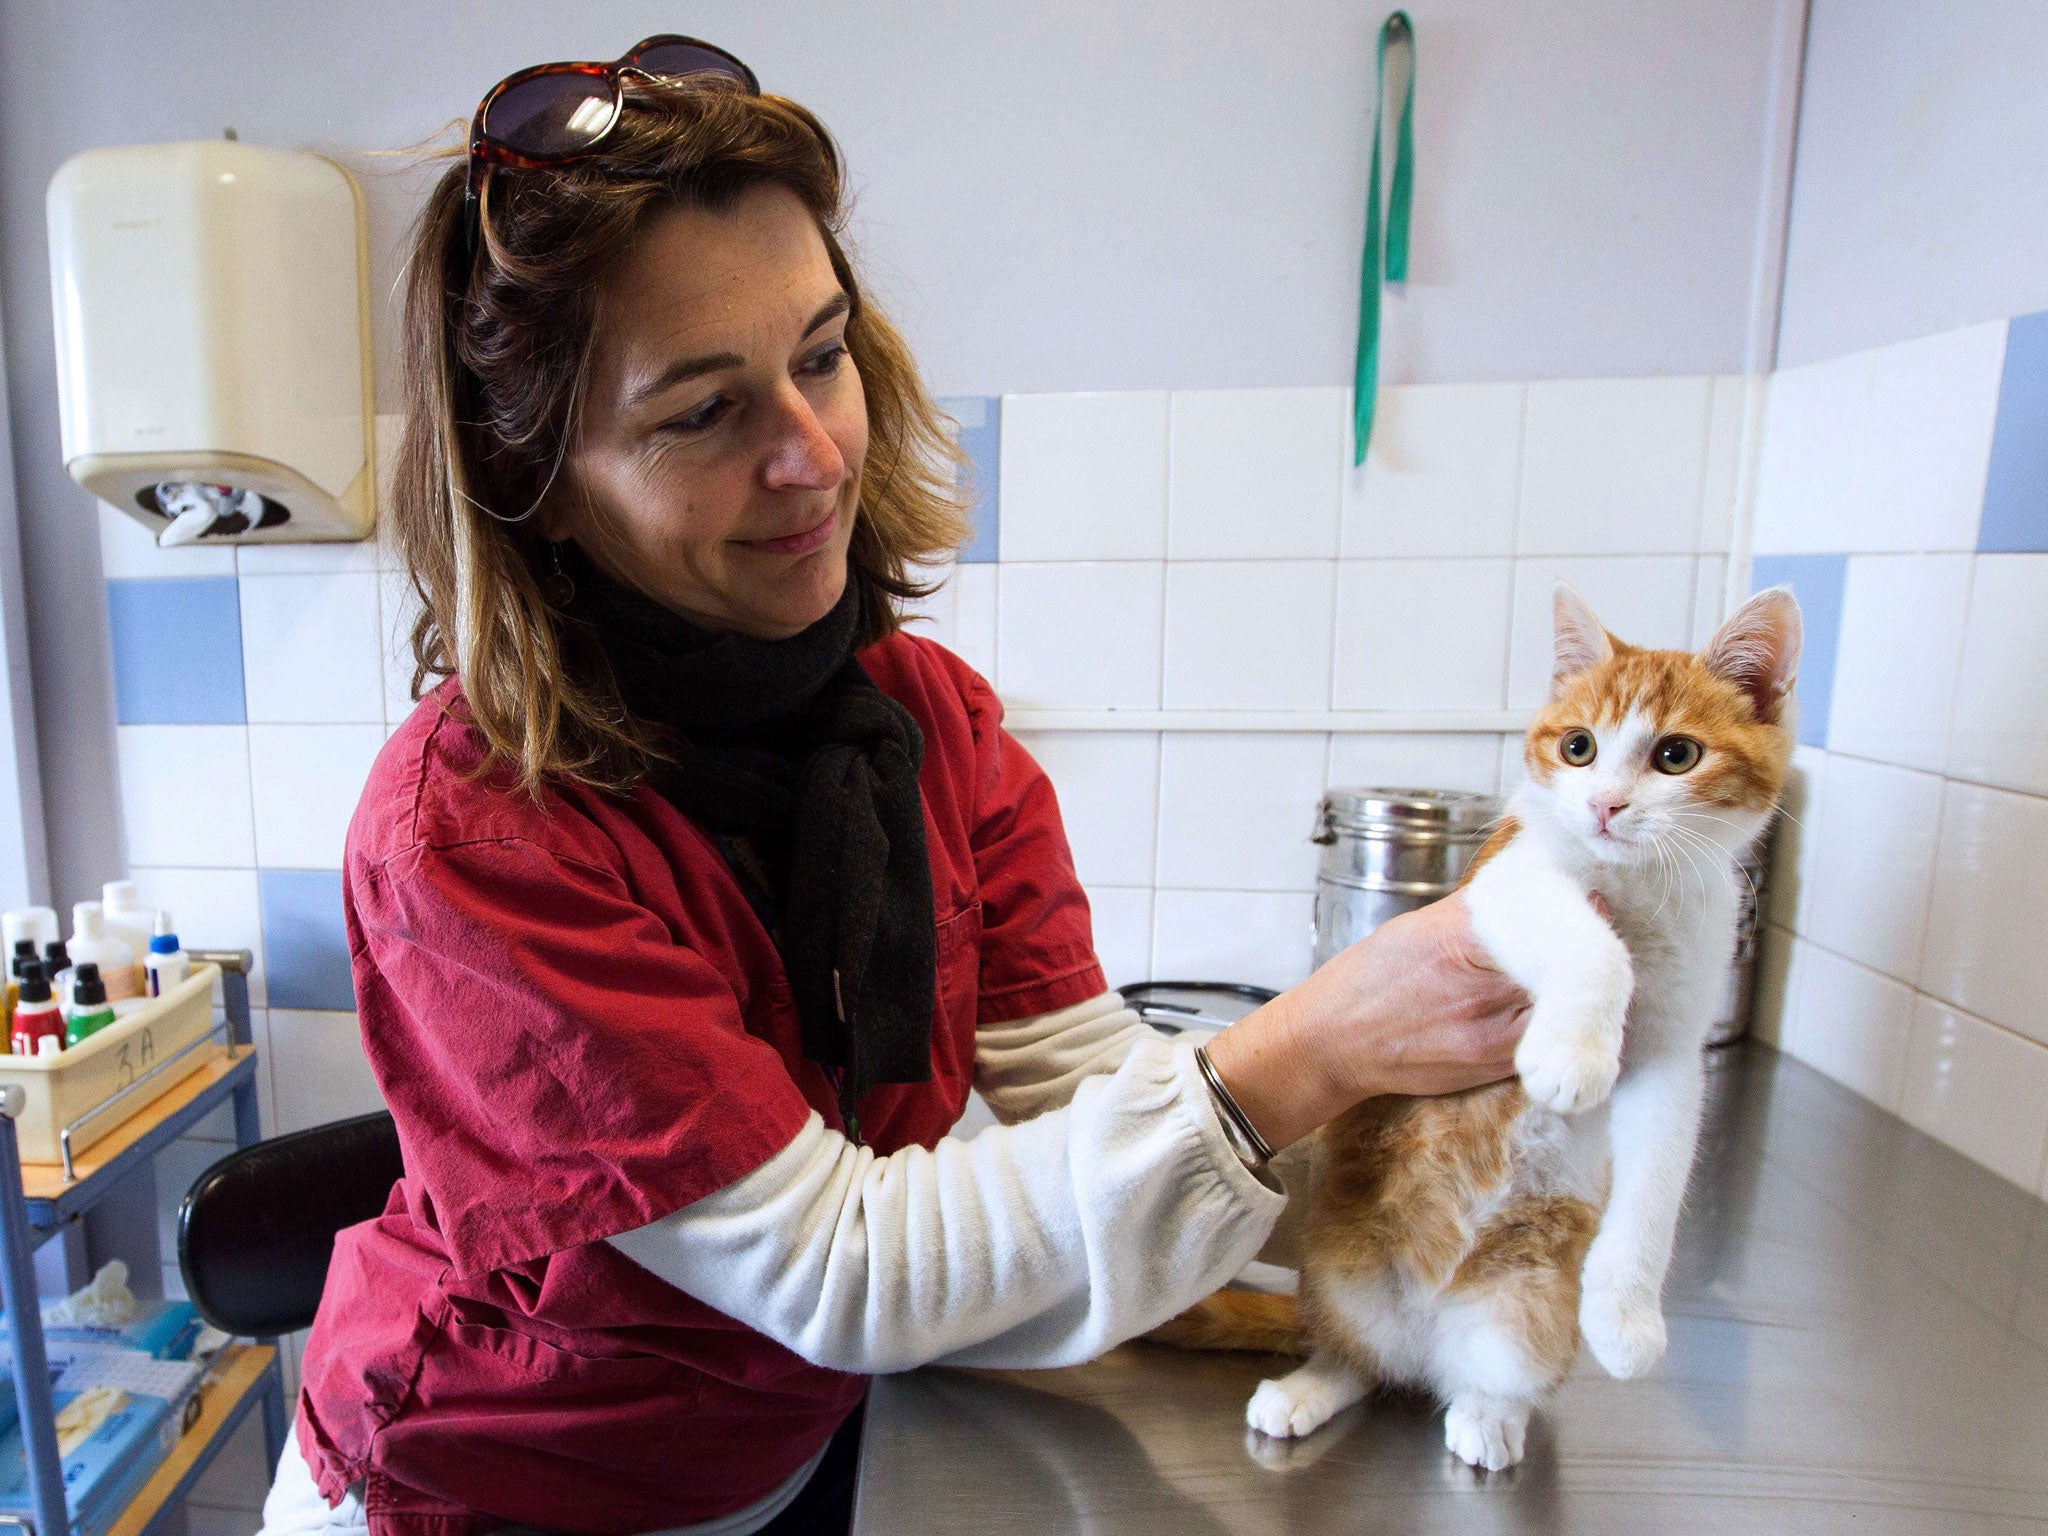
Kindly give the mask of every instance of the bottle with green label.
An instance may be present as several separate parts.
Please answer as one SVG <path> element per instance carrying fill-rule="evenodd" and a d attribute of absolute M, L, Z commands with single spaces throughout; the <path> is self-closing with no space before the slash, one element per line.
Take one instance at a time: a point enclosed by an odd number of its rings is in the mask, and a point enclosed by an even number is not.
<path fill-rule="evenodd" d="M 116 1015 L 107 998 L 105 986 L 97 962 L 82 961 L 76 964 L 72 990 L 72 1003 L 66 1014 L 65 1042 L 67 1046 L 75 1046 L 94 1033 L 114 1022 Z"/>

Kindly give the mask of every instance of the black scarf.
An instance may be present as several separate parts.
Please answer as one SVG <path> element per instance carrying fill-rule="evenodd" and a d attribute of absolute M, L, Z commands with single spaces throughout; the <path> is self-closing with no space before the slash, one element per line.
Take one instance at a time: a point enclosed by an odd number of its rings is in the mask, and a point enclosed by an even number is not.
<path fill-rule="evenodd" d="M 729 863 L 774 936 L 797 1004 L 804 1053 L 834 1076 L 844 1112 L 876 1083 L 928 1081 L 936 965 L 934 907 L 918 776 L 924 742 L 908 710 L 877 688 L 853 654 L 863 601 L 854 577 L 829 615 L 781 642 L 709 633 L 601 574 L 573 544 L 563 544 L 561 564 L 574 590 L 565 608 L 572 628 L 589 625 L 633 717 L 657 729 L 667 761 L 657 765 L 650 782 L 679 812 L 718 837 Z"/>

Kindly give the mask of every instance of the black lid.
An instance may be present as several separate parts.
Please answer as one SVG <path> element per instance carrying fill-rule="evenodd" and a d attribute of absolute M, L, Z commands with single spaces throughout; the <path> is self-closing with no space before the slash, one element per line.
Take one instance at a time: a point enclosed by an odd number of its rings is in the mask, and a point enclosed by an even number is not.
<path fill-rule="evenodd" d="M 31 938 L 25 938 L 17 941 L 10 968 L 11 974 L 18 979 L 25 964 L 32 963 L 41 964 L 36 952 L 35 941 Z"/>
<path fill-rule="evenodd" d="M 65 942 L 61 939 L 49 941 L 44 950 L 45 961 L 51 974 L 72 967 Z"/>
<path fill-rule="evenodd" d="M 20 1000 L 27 1003 L 48 1002 L 52 997 L 48 976 L 41 961 L 33 960 L 23 960 L 20 975 Z"/>
<path fill-rule="evenodd" d="M 97 962 L 81 962 L 75 969 L 72 993 L 74 1007 L 105 1004 L 107 998 L 104 984 Z"/>
<path fill-rule="evenodd" d="M 24 937 L 16 941 L 14 948 L 15 955 L 31 958 L 37 958 L 36 944 L 32 937 Z"/>

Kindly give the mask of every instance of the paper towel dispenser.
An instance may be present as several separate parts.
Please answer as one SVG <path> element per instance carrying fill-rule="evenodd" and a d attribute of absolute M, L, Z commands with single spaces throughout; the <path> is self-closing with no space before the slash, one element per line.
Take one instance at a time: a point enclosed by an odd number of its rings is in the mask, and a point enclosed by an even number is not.
<path fill-rule="evenodd" d="M 375 486 L 366 227 L 360 191 L 346 170 L 322 157 L 223 140 L 100 149 L 77 155 L 57 170 L 47 196 L 63 452 L 68 471 L 81 485 L 154 531 L 160 544 L 363 539 L 375 524 Z"/>

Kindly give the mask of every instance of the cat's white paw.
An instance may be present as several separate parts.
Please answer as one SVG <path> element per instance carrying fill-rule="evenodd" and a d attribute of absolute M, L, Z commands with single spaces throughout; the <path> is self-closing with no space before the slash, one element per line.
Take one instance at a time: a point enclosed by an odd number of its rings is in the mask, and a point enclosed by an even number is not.
<path fill-rule="evenodd" d="M 1445 1442 L 1448 1449 L 1467 1465 L 1497 1472 L 1517 1464 L 1524 1458 L 1529 1405 L 1478 1397 L 1460 1398 L 1452 1401 L 1445 1415 Z"/>
<path fill-rule="evenodd" d="M 1667 1331 L 1658 1298 L 1617 1286 L 1588 1285 L 1581 1296 L 1580 1330 L 1588 1346 L 1603 1368 L 1615 1379 L 1631 1379 L 1651 1369 L 1664 1355 L 1667 1345 Z"/>
<path fill-rule="evenodd" d="M 1308 1435 L 1328 1421 L 1335 1413 L 1355 1399 L 1320 1383 L 1297 1383 L 1291 1379 L 1262 1381 L 1247 1404 L 1246 1423 L 1252 1429 L 1274 1438 L 1288 1438 Z"/>
<path fill-rule="evenodd" d="M 1516 1051 L 1515 1066 L 1525 1092 L 1533 1102 L 1564 1116 L 1580 1113 L 1598 1106 L 1608 1098 L 1620 1073 L 1619 1036 L 1612 1045 L 1588 1031 L 1540 1027 L 1533 1022 Z"/>

